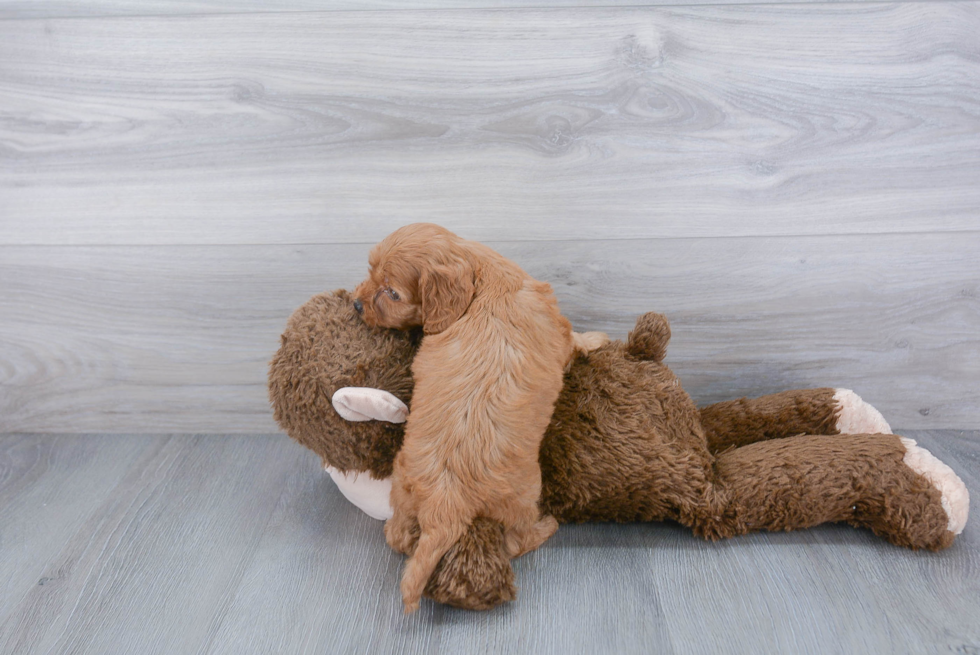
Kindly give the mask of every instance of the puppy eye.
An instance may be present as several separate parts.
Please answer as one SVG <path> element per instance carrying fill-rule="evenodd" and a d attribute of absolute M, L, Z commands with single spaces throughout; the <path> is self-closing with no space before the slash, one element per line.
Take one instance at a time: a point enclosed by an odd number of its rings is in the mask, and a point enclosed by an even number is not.
<path fill-rule="evenodd" d="M 399 294 L 393 289 L 389 291 L 389 294 L 392 300 L 397 301 L 401 300 Z"/>

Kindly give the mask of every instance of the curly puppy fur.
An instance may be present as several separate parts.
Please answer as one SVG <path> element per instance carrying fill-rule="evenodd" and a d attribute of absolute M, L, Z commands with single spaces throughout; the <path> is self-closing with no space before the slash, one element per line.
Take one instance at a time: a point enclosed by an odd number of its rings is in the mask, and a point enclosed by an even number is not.
<path fill-rule="evenodd" d="M 435 566 L 479 514 L 499 521 L 504 527 L 506 551 L 510 558 L 534 550 L 559 527 L 552 516 L 541 517 L 537 503 L 542 490 L 538 451 L 561 387 L 564 371 L 575 349 L 570 322 L 561 315 L 550 285 L 531 278 L 516 264 L 480 243 L 467 241 L 433 224 L 413 224 L 397 230 L 370 251 L 370 275 L 354 292 L 366 324 L 397 329 L 421 325 L 425 335 L 412 367 L 415 383 L 412 411 L 405 426 L 404 445 L 395 459 L 391 498 L 394 514 L 384 528 L 389 545 L 404 553 L 414 550 L 403 572 L 401 590 L 406 612 L 414 611 Z"/>

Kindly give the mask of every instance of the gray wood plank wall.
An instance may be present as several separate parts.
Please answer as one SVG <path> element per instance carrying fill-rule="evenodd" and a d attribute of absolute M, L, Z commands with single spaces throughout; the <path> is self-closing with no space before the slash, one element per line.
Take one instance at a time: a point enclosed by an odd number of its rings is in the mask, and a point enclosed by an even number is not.
<path fill-rule="evenodd" d="M 363 277 L 369 246 L 403 223 L 430 220 L 492 245 L 554 285 L 566 313 L 578 329 L 602 329 L 622 338 L 639 312 L 666 312 L 675 329 L 668 359 L 695 398 L 703 402 L 805 386 L 848 386 L 878 406 L 897 428 L 975 428 L 980 420 L 980 34 L 980 2 L 825 3 L 668 7 L 572 7 L 461 11 L 451 2 L 432 2 L 428 11 L 308 11 L 310 4 L 229 2 L 123 4 L 0 2 L 0 431 L 265 432 L 274 429 L 264 392 L 265 367 L 289 312 L 317 291 L 352 286 Z M 367 3 L 332 8 L 384 8 Z"/>

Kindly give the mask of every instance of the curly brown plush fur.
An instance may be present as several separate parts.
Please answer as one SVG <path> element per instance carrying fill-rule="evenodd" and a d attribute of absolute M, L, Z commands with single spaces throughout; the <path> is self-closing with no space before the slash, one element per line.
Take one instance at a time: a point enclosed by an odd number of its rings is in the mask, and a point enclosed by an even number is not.
<path fill-rule="evenodd" d="M 710 540 L 761 530 L 793 530 L 831 521 L 868 528 L 897 545 L 939 550 L 952 544 L 955 535 L 936 482 L 909 467 L 910 442 L 890 434 L 839 434 L 836 425 L 840 409 L 833 389 L 801 390 L 716 404 L 699 410 L 663 362 L 670 331 L 665 317 L 650 312 L 641 317 L 626 342 L 613 342 L 575 360 L 570 368 L 538 455 L 542 474 L 541 508 L 562 522 L 675 520 Z M 408 404 L 411 400 L 410 362 L 418 344 L 417 335 L 371 330 L 360 322 L 345 291 L 315 297 L 289 320 L 282 348 L 270 367 L 270 396 L 282 429 L 342 471 L 370 471 L 373 477 L 386 477 L 401 439 L 401 426 L 381 422 L 347 423 L 329 405 L 334 390 L 347 386 L 370 386 L 388 390 Z M 445 554 L 424 592 L 437 601 L 472 609 L 484 609 L 514 598 L 516 591 L 499 524 L 479 516 L 464 536 Z M 962 482 L 949 470 L 957 490 L 966 495 Z"/>
<path fill-rule="evenodd" d="M 421 339 L 421 330 L 409 332 L 367 327 L 352 308 L 353 298 L 347 291 L 339 290 L 333 293 L 316 295 L 292 314 L 281 337 L 281 346 L 270 364 L 269 389 L 276 421 L 287 434 L 320 456 L 323 462 L 343 471 L 369 471 L 377 480 L 391 476 L 395 457 L 402 445 L 404 426 L 374 421 L 350 422 L 338 416 L 331 403 L 332 394 L 339 388 L 346 386 L 386 389 L 407 404 L 411 402 L 413 387 L 411 364 Z"/>

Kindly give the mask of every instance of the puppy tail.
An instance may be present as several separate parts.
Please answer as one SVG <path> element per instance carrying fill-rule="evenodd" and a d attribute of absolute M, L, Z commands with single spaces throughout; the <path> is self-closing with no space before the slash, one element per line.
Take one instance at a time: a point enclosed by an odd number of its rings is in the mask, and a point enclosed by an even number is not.
<path fill-rule="evenodd" d="M 464 533 L 467 527 L 466 523 L 454 523 L 449 525 L 440 525 L 436 528 L 423 529 L 414 553 L 407 563 L 401 581 L 401 591 L 406 615 L 418 609 L 421 596 L 428 581 L 442 557 Z"/>

